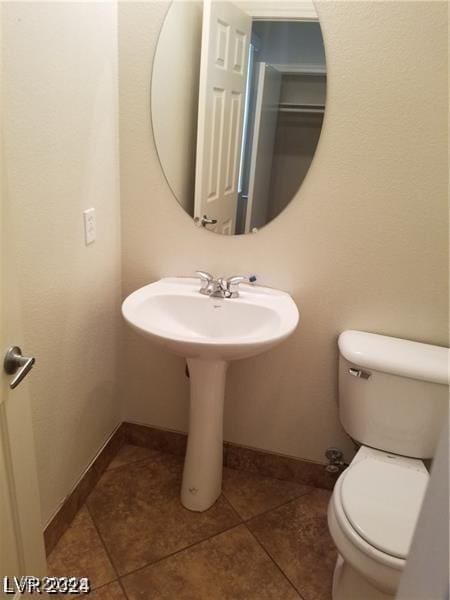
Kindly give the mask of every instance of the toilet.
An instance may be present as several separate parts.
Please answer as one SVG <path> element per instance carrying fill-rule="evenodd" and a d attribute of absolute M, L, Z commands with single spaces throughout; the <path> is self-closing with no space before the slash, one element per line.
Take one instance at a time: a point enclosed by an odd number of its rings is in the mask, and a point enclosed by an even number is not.
<path fill-rule="evenodd" d="M 333 581 L 332 600 L 390 600 L 395 598 L 430 475 L 423 460 L 432 459 L 444 420 L 448 418 L 448 348 L 441 347 L 358 331 L 345 331 L 339 337 L 339 416 L 344 429 L 358 445 L 359 449 L 348 468 L 338 478 L 328 508 L 328 526 L 338 552 Z"/>

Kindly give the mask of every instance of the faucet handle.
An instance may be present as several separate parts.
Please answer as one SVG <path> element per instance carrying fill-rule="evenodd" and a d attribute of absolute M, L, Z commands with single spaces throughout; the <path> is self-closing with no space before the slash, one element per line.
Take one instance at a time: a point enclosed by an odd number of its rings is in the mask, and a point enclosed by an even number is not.
<path fill-rule="evenodd" d="M 225 282 L 227 291 L 230 293 L 230 297 L 238 297 L 238 284 L 245 282 L 254 283 L 256 280 L 256 276 L 252 275 L 250 276 L 233 276 L 226 279 Z"/>
<path fill-rule="evenodd" d="M 256 282 L 257 278 L 254 274 L 249 276 L 234 276 L 227 278 L 226 282 L 227 281 L 228 285 L 236 285 L 243 282 L 253 283 Z"/>
<path fill-rule="evenodd" d="M 208 283 L 212 281 L 213 281 L 213 276 L 207 272 L 199 270 L 198 270 L 194 272 L 196 273 L 194 274 L 198 275 L 201 280 Z"/>
<path fill-rule="evenodd" d="M 235 285 L 239 285 L 238 284 L 248 280 L 249 279 L 245 276 L 234 276 L 227 278 L 226 281 L 228 287 Z"/>
<path fill-rule="evenodd" d="M 210 285 L 213 281 L 214 279 L 212 275 L 207 272 L 199 270 L 195 272 L 201 280 L 201 285 L 200 292 L 205 294 L 207 290 Z"/>

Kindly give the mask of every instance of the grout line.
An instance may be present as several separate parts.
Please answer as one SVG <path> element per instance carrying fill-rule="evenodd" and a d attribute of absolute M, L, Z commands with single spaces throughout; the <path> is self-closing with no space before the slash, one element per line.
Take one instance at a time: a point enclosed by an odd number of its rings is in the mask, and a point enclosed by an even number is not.
<path fill-rule="evenodd" d="M 231 502 L 227 497 L 222 488 L 221 493 L 221 494 L 225 500 L 232 510 L 232 511 L 238 519 L 240 523 L 240 524 L 244 524 L 245 520 L 239 513 L 235 508 Z M 215 536 L 210 536 L 213 537 Z"/>
<path fill-rule="evenodd" d="M 256 518 L 267 514 L 267 513 L 282 507 L 289 503 L 302 497 L 310 494 L 318 488 L 311 487 L 310 485 L 311 489 L 303 492 L 298 495 L 296 495 L 288 500 L 281 502 L 281 503 L 271 507 L 248 518 L 242 517 L 234 507 L 230 499 L 226 495 L 226 494 L 222 489 L 222 494 L 227 500 L 244 524 Z"/>
<path fill-rule="evenodd" d="M 120 587 L 121 587 L 125 600 L 128 600 L 129 597 L 128 596 L 126 590 L 120 577 L 119 576 L 118 582 Z"/>
<path fill-rule="evenodd" d="M 284 578 L 298 595 L 300 600 L 304 600 L 306 599 L 302 596 L 297 588 L 290 579 L 280 566 L 265 547 L 262 544 L 256 536 L 247 525 L 245 522 L 244 525 L 250 534 L 259 546 L 268 557 L 278 570 Z"/>
<path fill-rule="evenodd" d="M 128 599 L 125 589 L 122 582 L 122 578 L 124 578 L 148 567 L 156 564 L 180 553 L 230 530 L 245 523 L 242 518 L 237 512 L 229 501 L 222 492 L 222 494 L 225 500 L 238 520 L 238 522 L 205 538 L 199 540 L 169 554 L 154 561 L 145 564 L 127 573 L 120 575 L 117 570 L 110 554 L 98 528 L 94 518 L 86 502 L 87 509 L 107 555 L 112 565 L 125 596 Z M 149 458 L 136 461 L 109 470 L 114 471 L 123 467 L 129 466 L 129 464 L 141 463 L 149 460 L 153 457 L 149 457 Z"/>
<path fill-rule="evenodd" d="M 85 506 L 92 521 L 95 529 L 105 552 L 110 563 L 116 576 L 115 580 L 107 583 L 112 583 L 117 580 L 124 594 L 126 599 L 128 600 L 128 597 L 120 579 L 120 577 L 116 567 L 109 552 L 105 542 L 102 536 L 95 520 L 91 512 L 87 502 L 85 502 Z M 98 587 L 94 590 L 99 589 Z"/>
<path fill-rule="evenodd" d="M 229 505 L 232 511 L 236 517 L 238 522 L 233 525 L 197 541 L 156 560 L 145 564 L 129 572 L 119 575 L 105 543 L 98 528 L 94 518 L 86 502 L 87 509 L 107 555 L 117 576 L 117 578 L 127 598 L 127 596 L 121 579 L 133 574 L 148 567 L 159 563 L 186 550 L 190 549 L 197 545 L 207 541 L 240 525 L 244 525 L 250 531 L 246 524 L 253 519 L 264 515 L 273 510 L 275 510 L 289 503 L 313 492 L 316 488 L 309 485 L 310 489 L 274 507 L 272 507 L 247 519 L 241 516 L 226 495 L 223 490 L 221 494 Z M 110 469 L 110 471 L 115 471 L 136 463 L 142 463 L 151 460 L 151 457 L 145 459 L 141 459 Z M 261 543 L 258 540 L 258 544 L 262 547 Z M 273 563 L 274 559 L 269 555 Z"/>
<path fill-rule="evenodd" d="M 158 564 L 183 552 L 212 539 L 235 528 L 246 524 L 241 521 L 238 523 L 236 523 L 231 526 L 219 531 L 214 534 L 186 546 L 154 561 L 150 562 L 131 571 L 122 575 L 121 578 L 125 578 L 147 568 Z"/>
<path fill-rule="evenodd" d="M 249 524 L 251 520 L 256 519 L 260 516 L 264 515 L 276 509 L 271 509 L 243 522 L 245 526 L 251 534 L 261 547 L 284 576 L 294 588 L 297 593 L 298 593 L 301 600 L 307 600 L 300 592 L 284 571 L 270 552 L 270 550 L 264 546 L 262 542 L 258 539 L 257 535 L 250 529 Z M 317 489 L 322 489 L 320 488 L 313 488 L 313 489 L 302 495 L 296 498 L 294 498 L 279 506 L 278 508 L 285 506 L 294 502 L 298 500 L 303 497 L 312 493 Z"/>
<path fill-rule="evenodd" d="M 293 498 L 274 508 L 273 509 L 269 509 L 248 519 L 247 519 L 243 522 L 246 524 L 253 520 L 258 518 L 261 516 L 265 515 L 273 510 L 276 510 L 280 508 L 288 505 L 302 498 L 311 494 L 319 489 L 323 489 L 321 488 L 312 488 L 312 489 L 305 493 L 300 495 L 300 496 Z"/>
<path fill-rule="evenodd" d="M 203 543 L 231 530 L 239 526 L 244 525 L 246 528 L 256 540 L 258 544 L 270 558 L 299 595 L 300 599 L 304 600 L 304 599 L 289 579 L 284 573 L 269 553 L 265 549 L 247 525 L 249 521 L 257 517 L 264 515 L 269 512 L 296 500 L 313 492 L 316 488 L 311 485 L 312 489 L 305 492 L 287 501 L 286 502 L 245 520 L 242 518 L 222 491 L 222 494 L 232 510 L 235 514 L 239 522 L 232 525 L 205 538 L 203 538 L 165 556 L 145 564 L 120 576 L 119 579 L 127 577 L 147 568 L 156 565 L 165 560 Z"/>
<path fill-rule="evenodd" d="M 87 498 L 84 503 L 101 543 L 116 576 L 115 579 L 91 590 L 96 591 L 115 582 L 119 584 L 126 600 L 128 600 L 128 596 L 125 588 L 122 579 L 177 555 L 194 547 L 202 543 L 212 539 L 237 527 L 243 525 L 282 575 L 288 582 L 298 595 L 300 600 L 305 600 L 296 587 L 269 552 L 250 529 L 247 524 L 252 520 L 297 500 L 302 497 L 307 495 L 319 488 L 306 484 L 298 484 L 308 486 L 310 489 L 294 497 L 289 500 L 249 518 L 245 519 L 240 515 L 222 489 L 222 495 L 225 500 L 238 520 L 238 522 L 233 525 L 195 542 L 156 560 L 145 564 L 127 573 L 120 575 L 114 563 L 103 538 L 88 505 Z M 128 467 L 133 464 L 148 462 L 152 457 L 136 460 L 110 469 L 106 468 L 104 473 Z M 127 439 L 124 437 L 124 442 L 121 447 L 127 443 Z M 165 454 L 165 452 L 156 450 L 158 452 Z M 266 477 L 269 479 L 278 479 L 271 477 Z"/>
<path fill-rule="evenodd" d="M 118 580 L 113 580 L 108 582 L 107 582 L 95 588 L 91 587 L 90 590 L 89 594 L 95 592 L 96 592 L 99 590 L 101 590 L 111 584 L 115 583 Z"/>
<path fill-rule="evenodd" d="M 317 488 L 311 487 L 313 488 L 299 495 L 289 499 L 282 503 L 246 519 L 244 519 L 244 523 L 248 523 L 252 520 L 265 515 L 270 512 L 278 509 L 290 503 L 310 494 L 314 492 Z"/>

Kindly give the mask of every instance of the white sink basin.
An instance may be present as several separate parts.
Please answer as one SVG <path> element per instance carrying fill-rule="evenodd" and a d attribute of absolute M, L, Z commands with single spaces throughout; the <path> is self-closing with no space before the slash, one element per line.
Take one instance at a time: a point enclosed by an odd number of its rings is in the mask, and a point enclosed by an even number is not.
<path fill-rule="evenodd" d="M 139 289 L 125 299 L 122 308 L 123 316 L 132 326 L 173 352 L 187 358 L 194 358 L 231 360 L 243 358 L 261 353 L 279 343 L 291 334 L 297 326 L 299 315 L 296 305 L 287 293 L 271 289 L 244 284 L 239 286 L 239 297 L 231 299 L 212 298 L 199 293 L 199 280 L 194 278 L 165 278 Z"/>
<path fill-rule="evenodd" d="M 223 412 L 226 372 L 229 361 L 253 356 L 272 348 L 290 335 L 296 328 L 299 318 L 298 310 L 293 300 L 287 293 L 268 288 L 244 284 L 239 285 L 239 297 L 227 299 L 209 297 L 199 293 L 200 283 L 197 278 L 165 278 L 139 289 L 126 298 L 122 306 L 123 316 L 131 326 L 165 348 L 187 359 L 190 377 L 190 409 L 189 432 L 181 494 L 181 501 L 186 508 L 197 511 L 207 510 L 220 495 L 222 478 Z"/>

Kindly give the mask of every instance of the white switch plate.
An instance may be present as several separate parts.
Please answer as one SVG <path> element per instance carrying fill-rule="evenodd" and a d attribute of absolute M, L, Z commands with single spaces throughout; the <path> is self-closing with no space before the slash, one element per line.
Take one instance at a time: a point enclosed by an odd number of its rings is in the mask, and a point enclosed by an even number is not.
<path fill-rule="evenodd" d="M 96 238 L 96 217 L 95 208 L 91 208 L 83 211 L 84 224 L 85 240 L 85 244 L 88 245 L 94 242 Z"/>

